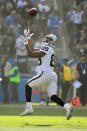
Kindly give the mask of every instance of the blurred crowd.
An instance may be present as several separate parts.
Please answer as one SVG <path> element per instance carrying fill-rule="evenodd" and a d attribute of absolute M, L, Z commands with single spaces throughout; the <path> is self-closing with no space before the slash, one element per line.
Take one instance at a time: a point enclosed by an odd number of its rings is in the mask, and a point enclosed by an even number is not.
<path fill-rule="evenodd" d="M 0 58 L 3 56 L 8 56 L 9 58 L 16 57 L 20 60 L 21 56 L 22 58 L 26 56 L 27 56 L 27 51 L 22 39 L 21 39 L 20 35 L 23 35 L 23 32 L 25 28 L 30 28 L 31 32 L 35 33 L 32 40 L 35 45 L 35 47 L 40 47 L 42 43 L 41 38 L 45 35 L 49 33 L 53 33 L 54 34 L 59 38 L 60 34 L 59 27 L 63 25 L 64 24 L 66 25 L 67 33 L 69 37 L 69 47 L 68 47 L 71 51 L 71 53 L 74 58 L 79 58 L 77 57 L 83 56 L 87 57 L 87 1 L 85 0 L 71 0 L 71 4 L 67 6 L 63 5 L 63 9 L 61 10 L 64 12 L 62 15 L 60 10 L 54 7 L 54 4 L 49 4 L 51 0 L 4 0 L 0 0 Z M 66 99 L 66 95 L 69 89 L 71 80 L 66 78 L 68 77 L 66 75 L 65 77 L 65 81 L 62 76 L 62 72 L 65 74 L 64 71 L 66 72 L 66 71 L 70 72 L 69 67 L 65 68 L 67 64 L 67 59 L 64 59 L 64 62 L 65 66 L 64 66 L 62 71 L 60 70 L 60 82 L 62 78 L 63 78 L 64 84 L 61 81 L 59 86 L 61 86 L 65 85 L 67 89 L 63 88 L 63 92 L 62 96 L 64 100 Z M 33 7 L 37 8 L 38 12 L 38 14 L 34 17 L 29 16 L 28 11 L 28 10 Z M 56 71 L 59 75 L 58 71 L 56 68 Z"/>
<path fill-rule="evenodd" d="M 77 0 L 74 0 L 73 3 L 73 5 L 69 8 L 67 13 L 66 14 L 66 19 L 67 27 L 70 38 L 70 47 L 73 51 L 73 54 L 75 51 L 75 55 L 77 54 L 78 56 L 80 52 L 78 51 L 80 50 L 82 54 L 84 52 L 82 51 L 83 49 L 87 50 L 87 18 L 86 20 L 87 16 L 87 2 L 85 0 L 81 1 Z M 86 51 L 85 53 L 87 53 Z"/>
<path fill-rule="evenodd" d="M 63 8 L 63 15 L 61 15 L 61 12 L 57 9 L 54 10 L 54 5 L 51 4 L 51 5 L 45 0 L 0 0 L 0 55 L 4 54 L 7 55 L 12 56 L 16 56 L 20 52 L 24 53 L 24 56 L 26 53 L 25 48 L 21 46 L 22 41 L 20 37 L 20 34 L 23 34 L 23 30 L 26 28 L 31 28 L 31 32 L 35 32 L 34 39 L 34 40 L 38 39 L 38 36 L 42 36 L 47 34 L 48 33 L 54 33 L 58 38 L 59 36 L 59 26 L 64 23 L 66 25 L 68 32 L 67 31 L 69 38 L 69 46 L 72 52 L 73 54 L 73 52 L 77 54 L 78 51 L 78 54 L 81 47 L 81 53 L 83 48 L 87 49 L 86 42 L 87 44 L 87 2 L 84 0 L 72 0 L 72 4 Z M 38 13 L 36 17 L 31 17 L 29 16 L 28 11 L 31 7 L 35 7 L 38 9 Z"/>
<path fill-rule="evenodd" d="M 31 28 L 31 31 L 34 32 L 35 32 L 34 39 L 36 39 L 40 33 L 44 33 L 48 30 L 46 28 L 47 20 L 48 16 L 51 11 L 51 7 L 45 2 L 45 0 L 38 1 L 30 0 L 1 0 L 0 3 L 0 55 L 4 54 L 7 55 L 12 56 L 21 55 L 21 52 L 23 56 L 24 55 L 26 54 L 25 48 L 23 46 L 22 48 L 23 43 L 20 37 L 20 33 L 22 36 L 24 28 Z M 38 13 L 36 17 L 33 17 L 29 16 L 28 11 L 31 7 L 36 7 L 38 9 Z"/>

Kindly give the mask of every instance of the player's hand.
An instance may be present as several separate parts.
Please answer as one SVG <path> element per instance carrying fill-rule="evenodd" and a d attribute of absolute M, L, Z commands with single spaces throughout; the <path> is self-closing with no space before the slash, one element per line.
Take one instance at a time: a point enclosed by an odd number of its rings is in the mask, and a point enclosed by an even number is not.
<path fill-rule="evenodd" d="M 26 38 L 28 34 L 27 29 L 24 29 L 24 34 Z"/>
<path fill-rule="evenodd" d="M 26 30 L 28 29 L 25 29 L 24 32 L 25 37 L 28 39 L 30 39 L 34 34 L 35 33 L 30 33 L 30 29 Z"/>

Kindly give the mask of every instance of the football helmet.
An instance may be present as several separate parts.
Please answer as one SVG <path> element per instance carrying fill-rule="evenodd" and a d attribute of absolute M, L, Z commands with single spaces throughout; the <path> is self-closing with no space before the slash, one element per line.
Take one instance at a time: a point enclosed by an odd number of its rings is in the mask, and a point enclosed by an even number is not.
<path fill-rule="evenodd" d="M 53 47 L 54 47 L 57 40 L 57 38 L 54 34 L 50 34 L 46 36 L 44 40 L 45 44 L 50 46 Z"/>

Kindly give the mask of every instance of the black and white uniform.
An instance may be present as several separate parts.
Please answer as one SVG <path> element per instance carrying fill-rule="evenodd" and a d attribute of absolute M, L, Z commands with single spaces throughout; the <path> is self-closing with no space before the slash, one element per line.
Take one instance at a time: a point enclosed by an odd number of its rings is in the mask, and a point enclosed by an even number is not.
<path fill-rule="evenodd" d="M 57 76 L 55 72 L 53 71 L 54 69 L 54 64 L 53 60 L 54 54 L 54 49 L 50 46 L 46 45 L 44 46 L 43 46 L 40 50 L 46 53 L 47 54 L 40 59 L 40 63 L 39 70 L 40 70 L 39 74 L 35 76 L 28 80 L 27 84 L 32 88 L 35 87 L 40 87 L 40 89 L 43 85 L 45 87 L 46 85 L 47 89 L 47 92 L 50 98 L 52 95 L 56 95 L 57 93 Z"/>

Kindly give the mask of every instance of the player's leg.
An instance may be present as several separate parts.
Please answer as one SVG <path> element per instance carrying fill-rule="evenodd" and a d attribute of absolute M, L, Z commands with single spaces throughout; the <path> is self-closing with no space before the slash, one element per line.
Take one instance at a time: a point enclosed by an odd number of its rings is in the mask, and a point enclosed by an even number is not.
<path fill-rule="evenodd" d="M 25 111 L 20 114 L 21 115 L 25 115 L 29 114 L 33 112 L 32 101 L 31 102 L 32 90 L 33 87 L 38 87 L 44 84 L 43 76 L 43 72 L 42 72 L 38 75 L 37 75 L 34 77 L 30 79 L 29 80 L 26 85 L 25 88 L 26 104 L 26 108 Z"/>
<path fill-rule="evenodd" d="M 32 93 L 32 88 L 27 84 L 26 83 L 25 90 L 26 102 L 26 106 L 25 111 L 20 114 L 22 116 L 27 115 L 33 113 L 33 111 L 31 99 Z"/>
<path fill-rule="evenodd" d="M 54 81 L 50 83 L 47 90 L 48 94 L 52 101 L 53 101 L 59 105 L 65 108 L 66 110 L 66 117 L 68 121 L 71 117 L 73 115 L 71 114 L 73 109 L 73 107 L 68 105 L 68 104 L 64 102 L 61 98 L 57 96 L 57 85 L 55 81 Z"/>

